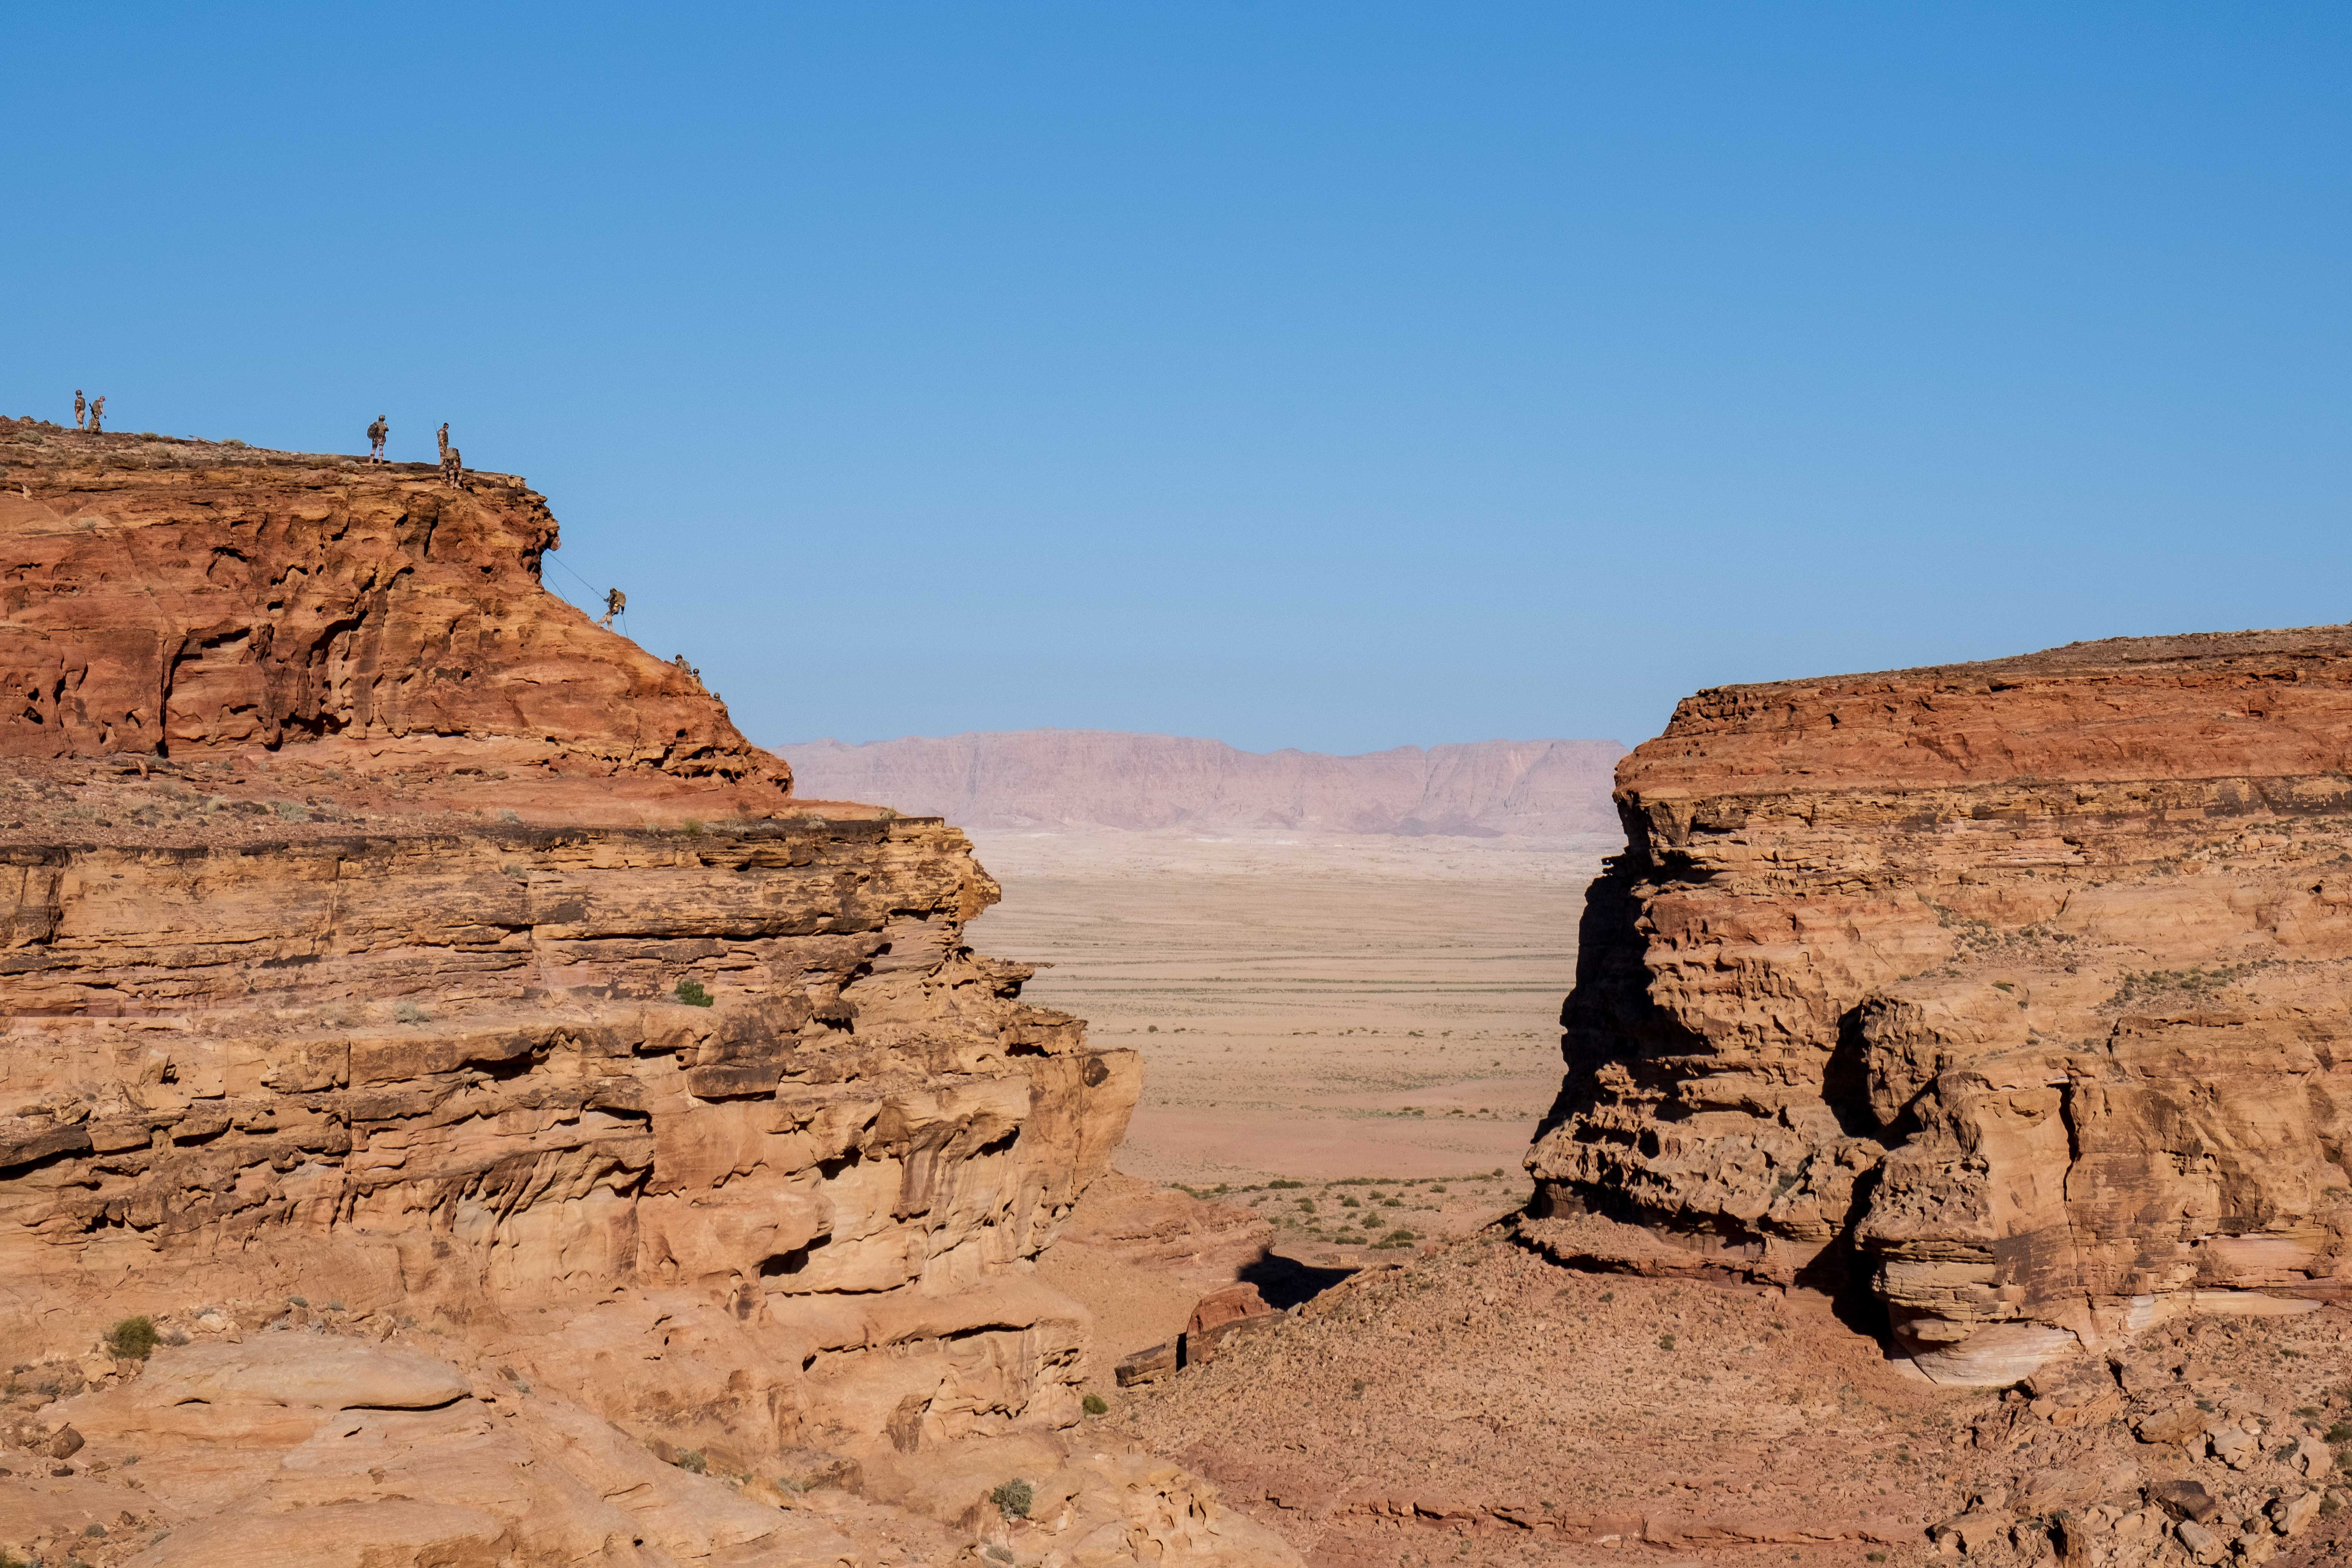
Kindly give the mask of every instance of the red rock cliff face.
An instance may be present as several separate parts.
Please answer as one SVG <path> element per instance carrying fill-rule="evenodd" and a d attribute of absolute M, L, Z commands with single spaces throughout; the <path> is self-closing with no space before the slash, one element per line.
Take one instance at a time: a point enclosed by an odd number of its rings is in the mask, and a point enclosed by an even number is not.
<path fill-rule="evenodd" d="M 1590 895 L 1577 986 L 1564 1012 L 1570 1072 L 1559 1111 L 1530 1155 L 1546 1245 L 1670 1268 L 1724 1268 L 1785 1280 L 1851 1258 L 1891 1311 L 1896 1340 L 1932 1376 L 1998 1383 L 2076 1341 L 2097 1344 L 2182 1311 L 2284 1312 L 2343 1296 L 2351 1279 L 2352 1177 L 2344 1163 L 2352 1121 L 2352 630 L 2325 629 L 2095 643 L 1986 664 L 1710 690 L 1685 701 L 1667 731 L 1622 764 L 1617 793 L 1632 844 Z"/>
<path fill-rule="evenodd" d="M 317 762 L 382 772 L 385 762 L 518 766 L 600 780 L 599 800 L 661 784 L 751 787 L 744 804 L 771 805 L 790 788 L 790 770 L 747 742 L 688 672 L 656 659 L 540 587 L 540 562 L 558 534 L 545 500 L 511 477 L 476 472 L 457 489 L 424 465 L 373 465 L 219 446 L 46 432 L 38 426 L 0 420 L 0 610 L 7 633 L 0 647 L 0 757 L 57 758 L 119 753 L 187 760 L 294 744 Z"/>
<path fill-rule="evenodd" d="M 456 489 L 427 471 L 0 423 L 0 667 L 11 683 L 0 749 L 0 1335 L 26 1353 L 84 1349 L 97 1322 L 210 1300 L 334 1300 L 352 1318 L 432 1319 L 646 1438 L 704 1450 L 748 1473 L 784 1448 L 912 1450 L 963 1435 L 1072 1422 L 1085 1314 L 1036 1281 L 1027 1264 L 1119 1141 L 1140 1078 L 1132 1054 L 1089 1049 L 1078 1021 L 1018 1001 L 1026 970 L 972 954 L 963 925 L 997 896 L 961 834 L 935 820 L 788 800 L 785 765 L 748 743 L 697 683 L 540 590 L 537 562 L 556 533 L 543 501 L 516 480 L 479 474 Z"/>

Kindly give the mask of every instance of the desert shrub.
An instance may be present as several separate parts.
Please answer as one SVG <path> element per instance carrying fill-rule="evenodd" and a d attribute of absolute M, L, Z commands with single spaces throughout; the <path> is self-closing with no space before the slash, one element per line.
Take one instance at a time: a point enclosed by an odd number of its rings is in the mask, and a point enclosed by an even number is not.
<path fill-rule="evenodd" d="M 698 982 L 690 979 L 678 982 L 675 989 L 675 994 L 678 1000 L 687 1005 L 709 1008 L 714 1005 L 714 999 Z"/>
<path fill-rule="evenodd" d="M 1672 1332 L 1660 1334 L 1656 1342 L 1659 1349 L 1665 1352 L 1673 1352 L 1676 1346 L 1676 1338 Z"/>
<path fill-rule="evenodd" d="M 238 449 L 245 449 L 248 444 L 242 439 L 231 438 L 222 442 L 221 445 L 226 447 Z"/>
<path fill-rule="evenodd" d="M 1341 1206 L 1349 1208 L 1358 1208 L 1362 1206 L 1360 1200 L 1352 1196 L 1343 1195 L 1339 1200 Z"/>
<path fill-rule="evenodd" d="M 273 800 L 268 803 L 270 808 L 280 819 L 290 822 L 307 821 L 310 817 L 308 809 L 299 803 L 286 800 Z"/>
<path fill-rule="evenodd" d="M 1401 1207 L 1404 1206 L 1403 1201 L 1397 1197 L 1387 1197 L 1380 1200 L 1381 1207 Z"/>
<path fill-rule="evenodd" d="M 1099 1394 L 1089 1393 L 1082 1400 L 1082 1408 L 1087 1415 L 1097 1416 L 1108 1414 L 1109 1406 L 1107 1401 Z"/>
<path fill-rule="evenodd" d="M 1000 1484 L 990 1493 L 990 1499 L 1006 1518 L 1026 1518 L 1034 1500 L 1034 1488 L 1026 1480 L 1015 1479 Z"/>
<path fill-rule="evenodd" d="M 428 1021 L 427 1016 L 416 1004 L 412 1001 L 404 1000 L 394 1005 L 394 1015 L 396 1021 L 405 1025 L 419 1025 Z"/>
<path fill-rule="evenodd" d="M 144 1315 L 127 1318 L 115 1323 L 106 1332 L 105 1342 L 110 1352 L 118 1359 L 146 1359 L 159 1344 L 160 1335 L 152 1319 Z"/>
<path fill-rule="evenodd" d="M 303 1308 L 307 1309 L 310 1304 L 306 1297 L 296 1295 L 289 1296 L 287 1300 L 289 1306 Z"/>
<path fill-rule="evenodd" d="M 2352 1442 L 2352 1425 L 2338 1423 L 2330 1426 L 2326 1435 L 2325 1440 L 2331 1444 L 2341 1444 Z"/>
<path fill-rule="evenodd" d="M 1301 1181 L 1279 1178 L 1267 1182 L 1266 1186 L 1271 1190 L 1290 1190 L 1303 1188 L 1307 1184 Z"/>
<path fill-rule="evenodd" d="M 1375 1245 L 1383 1247 L 1393 1247 L 1408 1246 L 1419 1239 L 1417 1234 L 1406 1228 L 1398 1228 L 1391 1231 Z"/>
<path fill-rule="evenodd" d="M 703 1450 L 682 1451 L 675 1462 L 677 1468 L 697 1475 L 708 1474 L 708 1462 Z"/>
<path fill-rule="evenodd" d="M 706 831 L 704 824 L 699 820 L 688 818 L 684 820 L 681 826 L 681 830 L 687 837 L 701 837 Z"/>

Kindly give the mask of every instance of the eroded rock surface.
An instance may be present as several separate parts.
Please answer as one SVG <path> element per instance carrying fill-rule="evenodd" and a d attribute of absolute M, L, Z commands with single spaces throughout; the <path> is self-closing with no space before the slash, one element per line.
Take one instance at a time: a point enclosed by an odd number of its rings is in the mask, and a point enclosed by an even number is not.
<path fill-rule="evenodd" d="M 2087 643 L 2009 661 L 1703 691 L 1620 767 L 1617 794 L 1632 843 L 1591 892 L 1564 1044 L 1570 1068 L 1559 1110 L 1528 1159 L 1540 1188 L 1532 1237 L 1559 1257 L 1624 1257 L 1647 1272 L 1722 1270 L 1783 1282 L 1853 1259 L 1892 1311 L 1897 1338 L 1935 1377 L 2006 1383 L 2077 1342 L 2097 1348 L 2180 1312 L 2294 1313 L 2345 1294 L 2352 1184 L 2343 1161 L 2352 1121 L 2352 630 L 2334 628 Z"/>
<path fill-rule="evenodd" d="M 252 1327 L 254 1303 L 343 1332 L 436 1331 L 638 1455 L 693 1455 L 713 1473 L 759 1477 L 793 1455 L 918 1454 L 973 1435 L 1048 1430 L 1076 1422 L 1087 1313 L 1037 1279 L 1031 1261 L 1118 1142 L 1140 1080 L 1132 1053 L 1091 1049 L 1078 1020 L 1019 1000 L 1026 969 L 973 954 L 962 929 L 998 892 L 954 828 L 872 807 L 793 800 L 787 766 L 747 742 L 700 684 L 541 590 L 537 569 L 556 531 L 544 502 L 516 479 L 478 473 L 452 487 L 431 470 L 0 423 L 0 669 L 13 684 L 0 723 L 0 1336 L 20 1362 L 84 1354 L 106 1323 L 132 1313 Z M 474 1539 L 521 1541 L 545 1500 L 467 1500 L 566 1436 L 383 1393 L 382 1355 L 289 1397 L 309 1408 L 435 1409 L 433 1419 L 373 1415 L 336 1444 L 451 1443 L 471 1481 L 412 1505 L 419 1561 L 509 1561 Z M 268 1367 L 217 1367 L 186 1351 L 163 1388 L 202 1374 L 247 1405 L 278 1398 Z M 267 1562 L 272 1505 L 203 1549 L 224 1561 Z M 541 1562 L 605 1550 L 569 1535 Z M 648 1562 L 736 1552 L 737 1538 Z"/>

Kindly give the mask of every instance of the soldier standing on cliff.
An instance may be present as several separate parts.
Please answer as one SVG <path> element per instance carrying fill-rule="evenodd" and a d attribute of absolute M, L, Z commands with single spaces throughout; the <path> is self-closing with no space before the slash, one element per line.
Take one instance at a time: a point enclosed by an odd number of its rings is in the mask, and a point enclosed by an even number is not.
<path fill-rule="evenodd" d="M 609 627 L 614 618 L 625 613 L 626 598 L 622 590 L 615 587 L 608 590 L 605 612 L 597 623 L 599 626 Z"/>
<path fill-rule="evenodd" d="M 75 428 L 79 431 L 85 428 L 87 405 L 82 389 L 77 389 L 74 395 Z"/>
<path fill-rule="evenodd" d="M 383 462 L 383 449 L 388 435 L 388 425 L 385 416 L 381 415 L 366 428 L 371 444 L 370 461 Z"/>
<path fill-rule="evenodd" d="M 106 397 L 101 395 L 92 401 L 89 409 L 88 429 L 89 433 L 100 433 Z"/>
<path fill-rule="evenodd" d="M 448 436 L 449 426 L 447 422 L 443 422 L 436 433 L 436 443 L 440 459 L 445 468 L 450 449 L 450 445 Z"/>

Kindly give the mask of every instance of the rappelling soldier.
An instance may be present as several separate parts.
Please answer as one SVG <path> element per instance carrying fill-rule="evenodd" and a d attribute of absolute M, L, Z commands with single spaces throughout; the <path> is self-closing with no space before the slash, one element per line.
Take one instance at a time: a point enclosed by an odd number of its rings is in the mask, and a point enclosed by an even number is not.
<path fill-rule="evenodd" d="M 626 602 L 625 595 L 617 586 L 608 590 L 605 611 L 597 623 L 599 626 L 609 627 L 615 617 L 625 613 Z"/>

